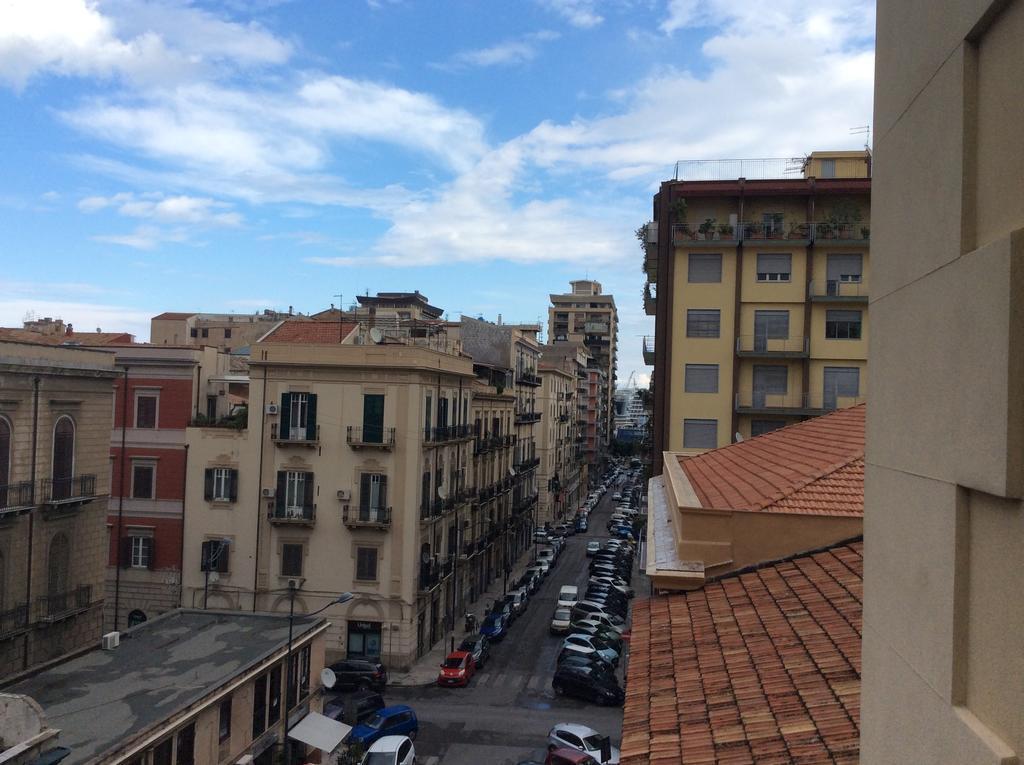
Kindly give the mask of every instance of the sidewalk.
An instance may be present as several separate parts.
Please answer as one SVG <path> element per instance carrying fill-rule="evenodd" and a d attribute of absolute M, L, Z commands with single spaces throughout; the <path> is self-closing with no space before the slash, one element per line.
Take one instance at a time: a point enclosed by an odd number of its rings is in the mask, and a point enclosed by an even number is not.
<path fill-rule="evenodd" d="M 436 682 L 440 665 L 448 654 L 450 649 L 451 633 L 446 631 L 443 638 L 429 651 L 419 658 L 409 670 L 403 672 L 389 671 L 388 686 L 407 687 L 430 686 Z M 504 576 L 500 576 L 471 604 L 469 612 L 476 614 L 478 625 L 483 623 L 486 608 L 503 595 Z M 532 562 L 534 547 L 532 544 L 526 548 L 518 561 L 514 564 L 508 582 L 512 582 L 518 579 Z M 464 614 L 457 615 L 455 626 L 455 642 L 457 646 L 467 634 L 464 630 Z"/>

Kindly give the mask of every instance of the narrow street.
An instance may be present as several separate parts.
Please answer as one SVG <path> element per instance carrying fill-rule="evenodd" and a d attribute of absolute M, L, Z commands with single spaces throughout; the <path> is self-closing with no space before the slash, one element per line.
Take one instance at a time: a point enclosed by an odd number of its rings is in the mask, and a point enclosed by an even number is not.
<path fill-rule="evenodd" d="M 608 539 L 605 525 L 613 507 L 610 490 L 591 514 L 589 532 L 569 537 L 558 563 L 531 599 L 525 613 L 512 625 L 505 640 L 492 646 L 490 659 L 467 688 L 389 688 L 386 695 L 388 703 L 407 703 L 415 709 L 421 725 L 416 744 L 418 760 L 446 765 L 508 765 L 530 758 L 544 760 L 547 733 L 554 724 L 567 721 L 584 724 L 610 736 L 617 747 L 621 736 L 622 708 L 603 707 L 570 698 L 556 696 L 550 686 L 561 638 L 550 634 L 549 627 L 559 587 L 575 583 L 583 593 L 588 575 L 587 541 Z M 639 575 L 634 573 L 633 586 L 640 593 L 645 591 Z M 622 678 L 629 652 L 617 671 Z"/>

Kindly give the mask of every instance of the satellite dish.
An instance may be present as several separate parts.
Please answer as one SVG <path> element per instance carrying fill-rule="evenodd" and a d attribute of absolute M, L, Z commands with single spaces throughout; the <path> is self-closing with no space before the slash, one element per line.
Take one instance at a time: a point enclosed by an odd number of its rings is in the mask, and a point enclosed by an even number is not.
<path fill-rule="evenodd" d="M 336 674 L 329 668 L 325 668 L 321 671 L 320 676 L 321 684 L 326 688 L 331 689 L 335 686 L 337 679 Z"/>
<path fill-rule="evenodd" d="M 383 338 L 383 335 L 380 329 L 374 327 L 369 330 L 369 334 L 370 338 L 375 344 L 380 344 Z"/>
<path fill-rule="evenodd" d="M 744 439 L 741 433 L 736 431 L 735 436 L 735 442 L 739 443 L 743 441 Z"/>
<path fill-rule="evenodd" d="M 438 496 L 442 499 L 446 499 L 448 495 L 446 488 L 443 486 L 439 486 L 437 490 Z"/>

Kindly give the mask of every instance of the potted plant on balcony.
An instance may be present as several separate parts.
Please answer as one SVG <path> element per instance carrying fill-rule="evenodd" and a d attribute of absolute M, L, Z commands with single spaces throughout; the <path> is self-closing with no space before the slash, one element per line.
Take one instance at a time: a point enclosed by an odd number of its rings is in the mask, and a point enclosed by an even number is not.
<path fill-rule="evenodd" d="M 704 222 L 698 227 L 698 232 L 703 240 L 711 240 L 715 238 L 715 218 L 706 218 Z"/>
<path fill-rule="evenodd" d="M 808 239 L 808 225 L 805 223 L 801 223 L 795 219 L 790 219 L 789 224 L 789 230 L 788 239 Z"/>
<path fill-rule="evenodd" d="M 861 226 L 860 230 L 862 239 L 867 240 L 870 238 L 870 226 Z"/>
<path fill-rule="evenodd" d="M 718 233 L 722 239 L 733 239 L 734 230 L 733 226 L 727 223 L 723 223 L 718 225 Z"/>

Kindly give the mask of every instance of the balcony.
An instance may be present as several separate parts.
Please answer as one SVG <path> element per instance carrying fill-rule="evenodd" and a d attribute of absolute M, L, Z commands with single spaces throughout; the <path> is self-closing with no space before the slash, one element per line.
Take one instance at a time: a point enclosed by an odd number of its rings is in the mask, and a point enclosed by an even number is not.
<path fill-rule="evenodd" d="M 849 407 L 862 403 L 867 399 L 863 396 L 825 395 L 821 393 L 785 394 L 775 394 L 757 390 L 736 393 L 735 400 L 735 409 L 738 414 L 769 414 L 799 416 L 816 416 L 826 412 Z"/>
<path fill-rule="evenodd" d="M 91 596 L 92 586 L 85 585 L 68 591 L 51 595 L 41 596 L 36 599 L 36 622 L 51 623 L 65 619 L 88 610 L 91 604 Z"/>
<path fill-rule="evenodd" d="M 678 246 L 684 246 L 692 243 L 716 241 L 734 247 L 740 239 L 735 227 L 728 223 L 719 223 L 714 219 L 707 219 L 701 223 L 681 223 L 672 225 L 673 245 Z"/>
<path fill-rule="evenodd" d="M 15 635 L 28 627 L 28 606 L 23 604 L 14 608 L 0 612 L 0 640 Z"/>
<path fill-rule="evenodd" d="M 34 505 L 34 498 L 33 481 L 23 481 L 6 485 L 0 485 L 0 518 L 16 515 L 30 510 Z"/>
<path fill-rule="evenodd" d="M 474 435 L 472 427 L 468 425 L 454 425 L 429 428 L 424 428 L 423 434 L 425 443 L 432 444 L 440 444 L 454 442 L 465 439 L 472 438 Z"/>
<path fill-rule="evenodd" d="M 516 374 L 515 383 L 536 387 L 542 384 L 541 378 L 536 374 L 531 371 L 527 371 Z"/>
<path fill-rule="evenodd" d="M 657 301 L 656 294 L 652 294 L 651 283 L 649 282 L 644 285 L 643 302 L 645 315 L 652 316 L 656 316 L 656 311 Z"/>
<path fill-rule="evenodd" d="M 784 242 L 794 246 L 807 246 L 812 238 L 811 226 L 805 223 L 784 223 L 781 218 L 770 222 L 745 222 L 738 224 L 740 239 L 745 242 L 760 243 Z"/>
<path fill-rule="evenodd" d="M 541 418 L 541 412 L 522 412 L 515 414 L 515 424 L 519 425 L 539 422 Z"/>
<path fill-rule="evenodd" d="M 870 242 L 870 224 L 858 222 L 820 222 L 810 224 L 812 238 L 817 242 L 824 241 L 834 245 L 862 245 Z"/>
<path fill-rule="evenodd" d="M 357 450 L 364 449 L 375 449 L 389 451 L 394 450 L 396 429 L 392 427 L 388 428 L 382 427 L 366 427 L 348 426 L 346 430 L 346 442 L 352 448 Z"/>
<path fill-rule="evenodd" d="M 656 243 L 646 243 L 644 249 L 644 254 L 643 269 L 649 282 L 656 283 L 658 274 L 657 270 L 658 256 Z"/>
<path fill-rule="evenodd" d="M 278 423 L 271 423 L 271 440 L 275 445 L 283 447 L 288 446 L 314 447 L 318 445 L 320 440 L 320 429 L 319 425 L 315 426 L 314 432 L 312 435 L 308 428 L 291 428 L 288 433 L 279 433 Z M 309 435 L 316 436 L 310 439 Z"/>
<path fill-rule="evenodd" d="M 531 495 L 523 498 L 514 504 L 514 511 L 520 513 L 528 511 L 536 504 L 539 495 L 535 493 Z"/>
<path fill-rule="evenodd" d="M 315 522 L 316 510 L 315 505 L 307 507 L 277 507 L 268 512 L 268 519 L 272 524 L 281 525 L 313 526 Z"/>
<path fill-rule="evenodd" d="M 740 335 L 736 341 L 736 352 L 738 356 L 757 358 L 806 358 L 809 353 L 809 339 L 805 337 L 772 338 L 764 335 Z"/>
<path fill-rule="evenodd" d="M 443 515 L 444 511 L 443 503 L 439 498 L 432 502 L 422 502 L 420 509 L 420 518 L 421 522 L 427 522 L 435 520 L 439 518 Z"/>
<path fill-rule="evenodd" d="M 828 280 L 810 281 L 808 292 L 809 299 L 813 302 L 834 303 L 857 303 L 866 304 L 868 300 L 868 294 L 867 285 L 860 281 Z"/>
<path fill-rule="evenodd" d="M 540 463 L 540 459 L 536 457 L 525 460 L 514 462 L 515 467 L 519 473 L 525 472 L 537 467 Z"/>
<path fill-rule="evenodd" d="M 62 479 L 44 479 L 40 480 L 38 499 L 39 504 L 51 508 L 66 510 L 73 509 L 90 502 L 96 498 L 96 475 L 85 474 Z"/>
<path fill-rule="evenodd" d="M 392 508 L 388 507 L 382 508 L 360 508 L 345 506 L 343 510 L 342 519 L 345 526 L 351 529 L 364 528 L 382 530 L 389 530 L 392 520 Z"/>
<path fill-rule="evenodd" d="M 655 365 L 655 338 L 652 336 L 644 336 L 642 340 L 642 351 L 645 364 L 650 365 Z"/>
<path fill-rule="evenodd" d="M 469 558 L 479 551 L 475 540 L 473 541 L 465 542 L 462 547 L 460 554 L 464 560 Z"/>
<path fill-rule="evenodd" d="M 709 218 L 701 223 L 681 223 L 672 225 L 673 246 L 684 246 L 709 242 L 719 242 L 724 246 L 733 246 L 741 242 L 765 244 L 775 242 L 796 246 L 806 246 L 812 243 L 861 246 L 870 242 L 870 224 L 858 222 L 785 223 L 781 221 L 766 222 L 740 222 L 735 226 Z"/>
<path fill-rule="evenodd" d="M 590 334 L 608 334 L 610 329 L 609 324 L 602 322 L 586 322 L 584 325 L 584 332 Z"/>
<path fill-rule="evenodd" d="M 696 181 L 732 180 L 740 178 L 751 179 L 777 179 L 802 177 L 805 161 L 803 157 L 789 158 L 712 159 L 708 160 L 682 160 L 675 163 L 675 180 Z"/>
<path fill-rule="evenodd" d="M 440 566 L 435 563 L 428 563 L 426 564 L 421 564 L 418 588 L 420 593 L 428 593 L 436 587 L 440 582 Z"/>

